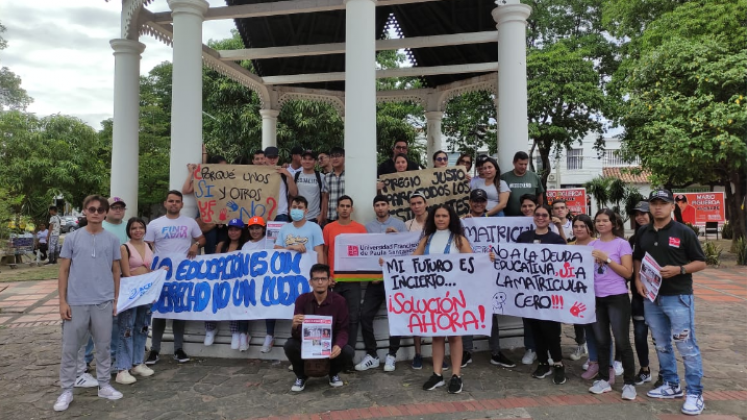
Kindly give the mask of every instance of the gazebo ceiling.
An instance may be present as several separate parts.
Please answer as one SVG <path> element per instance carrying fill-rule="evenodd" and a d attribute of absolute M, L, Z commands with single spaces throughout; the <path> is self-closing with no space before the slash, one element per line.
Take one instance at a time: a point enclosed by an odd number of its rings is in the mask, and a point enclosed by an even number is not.
<path fill-rule="evenodd" d="M 493 0 L 449 0 L 376 7 L 376 32 L 378 40 L 385 38 L 389 25 L 394 23 L 394 29 L 403 37 L 409 38 L 436 35 L 442 35 L 496 30 L 496 24 L 490 13 L 496 6 Z M 292 14 L 281 16 L 235 19 L 236 25 L 246 48 L 260 48 L 345 42 L 345 11 L 328 12 Z M 481 44 L 420 48 L 409 51 L 410 58 L 415 66 L 431 67 L 435 66 L 492 62 L 497 62 L 497 44 Z M 345 58 L 343 54 L 252 60 L 255 69 L 260 77 L 272 76 L 340 72 L 345 71 Z M 473 77 L 478 75 L 472 73 L 425 76 L 421 79 L 427 87 L 433 87 Z M 303 87 L 337 90 L 344 90 L 344 81 L 298 85 Z M 269 2 L 262 0 L 225 0 L 229 6 Z"/>

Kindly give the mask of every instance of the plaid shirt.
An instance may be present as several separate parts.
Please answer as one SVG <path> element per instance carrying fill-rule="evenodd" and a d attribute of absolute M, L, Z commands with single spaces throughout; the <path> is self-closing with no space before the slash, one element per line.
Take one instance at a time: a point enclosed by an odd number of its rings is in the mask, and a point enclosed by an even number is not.
<path fill-rule="evenodd" d="M 325 182 L 329 190 L 328 208 L 327 219 L 333 221 L 338 219 L 338 214 L 336 209 L 338 204 L 338 198 L 345 194 L 345 171 L 344 169 L 338 177 L 333 170 L 325 175 Z"/>

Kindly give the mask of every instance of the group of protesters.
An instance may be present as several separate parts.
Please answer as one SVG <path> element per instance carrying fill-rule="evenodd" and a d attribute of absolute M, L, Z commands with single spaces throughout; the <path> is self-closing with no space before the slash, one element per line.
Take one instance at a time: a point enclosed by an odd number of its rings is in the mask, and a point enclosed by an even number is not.
<path fill-rule="evenodd" d="M 146 224 L 140 217 L 123 222 L 125 202 L 116 197 L 88 196 L 82 204 L 89 224 L 66 237 L 60 253 L 60 311 L 63 322 L 63 345 L 60 375 L 62 392 L 53 409 L 64 412 L 73 398 L 73 387 L 99 387 L 98 396 L 113 400 L 123 396 L 109 384 L 114 373 L 116 382 L 125 385 L 154 374 L 153 366 L 159 361 L 166 320 L 153 317 L 151 347 L 146 359 L 145 348 L 152 315 L 149 307 L 141 306 L 116 314 L 120 277 L 149 273 L 154 255 L 180 255 L 193 259 L 196 255 L 271 248 L 303 252 L 316 251 L 316 261 L 309 273 L 310 290 L 296 299 L 291 335 L 282 346 L 296 376 L 292 392 L 304 391 L 309 374 L 301 354 L 300 328 L 305 315 L 324 315 L 333 317 L 333 343 L 327 374 L 330 387 L 344 386 L 339 373 L 379 368 L 373 318 L 387 298 L 383 282 L 334 282 L 335 240 L 340 234 L 421 232 L 415 255 L 473 252 L 455 209 L 448 205 L 429 205 L 425 194 L 416 190 L 408 197 L 412 220 L 400 220 L 390 214 L 390 198 L 379 193 L 372 202 L 375 218 L 362 224 L 354 219 L 354 191 L 345 192 L 345 150 L 337 146 L 322 154 L 296 146 L 287 165 L 279 165 L 279 149 L 270 146 L 234 163 L 273 166 L 281 176 L 276 221 L 285 222 L 274 242 L 266 240 L 268 220 L 253 215 L 249 220 L 233 219 L 222 225 L 202 221 L 199 215 L 181 215 L 184 194 L 192 194 L 196 164 L 188 165 L 188 176 L 181 191 L 169 191 L 164 202 L 167 214 Z M 635 235 L 625 241 L 622 217 L 608 209 L 600 209 L 593 218 L 583 214 L 570 217 L 565 201 L 556 199 L 548 208 L 540 176 L 528 170 L 529 155 L 520 151 L 513 157 L 513 170 L 502 173 L 495 158 L 481 154 L 474 162 L 476 173 L 470 177 L 469 213 L 462 217 L 532 217 L 534 229 L 520 234 L 517 243 L 592 246 L 597 322 L 575 326 L 576 345 L 569 357 L 575 361 L 587 356 L 582 378 L 593 381 L 589 391 L 596 394 L 610 392 L 616 376 L 623 375 L 622 399 L 635 400 L 637 386 L 653 380 L 648 355 L 648 329 L 654 338 L 659 365 L 659 379 L 647 394 L 650 398 L 687 398 L 681 411 L 697 416 L 704 408 L 701 385 L 702 365 L 695 336 L 692 273 L 704 269 L 705 259 L 697 238 L 689 228 L 671 219 L 675 199 L 669 190 L 657 190 L 634 208 Z M 560 322 L 526 318 L 524 322 L 524 354 L 520 362 L 526 365 L 538 364 L 531 376 L 540 379 L 550 376 L 558 386 L 567 380 L 560 343 Z M 449 394 L 463 391 L 462 369 L 472 363 L 473 336 L 432 337 L 432 374 L 422 387 L 427 392 L 446 385 Z M 378 166 L 377 176 L 421 169 L 408 158 L 408 142 L 396 141 L 390 157 Z M 647 253 L 661 266 L 662 285 L 656 301 L 649 300 L 639 274 L 641 262 Z M 490 339 L 491 363 L 508 369 L 517 366 L 500 348 L 498 317 L 494 318 Z M 232 319 L 229 324 L 232 350 L 249 350 L 249 321 Z M 181 363 L 190 361 L 183 348 L 185 320 L 172 320 L 174 359 Z M 383 371 L 395 371 L 401 337 L 390 337 Z M 275 344 L 275 320 L 267 319 L 261 352 L 271 352 Z M 685 361 L 686 393 L 680 388 L 672 340 Z M 204 346 L 213 345 L 219 325 L 215 322 L 205 322 Z M 353 360 L 359 325 L 367 354 L 355 365 Z M 415 355 L 410 366 L 418 371 L 423 365 L 420 337 L 414 337 Z M 448 167 L 448 155 L 440 150 L 432 156 L 434 168 Z M 462 154 L 456 163 L 472 174 L 472 154 Z M 631 319 L 640 368 L 637 373 L 629 333 Z M 85 372 L 96 348 L 96 378 Z M 224 164 L 227 159 L 203 155 L 203 163 Z M 443 378 L 447 369 L 453 369 L 450 379 Z M 448 341 L 450 356 L 445 355 Z"/>

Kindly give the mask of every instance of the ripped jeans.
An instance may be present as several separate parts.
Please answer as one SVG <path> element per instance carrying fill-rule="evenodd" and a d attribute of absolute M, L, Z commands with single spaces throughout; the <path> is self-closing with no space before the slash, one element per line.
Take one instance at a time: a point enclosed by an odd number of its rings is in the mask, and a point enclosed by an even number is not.
<path fill-rule="evenodd" d="M 150 304 L 129 309 L 117 315 L 119 334 L 118 340 L 111 345 L 116 348 L 116 370 L 118 371 L 131 369 L 133 367 L 142 364 L 144 360 L 145 348 L 148 335 L 148 330 L 152 313 Z"/>
<path fill-rule="evenodd" d="M 679 384 L 679 377 L 677 373 L 677 362 L 673 351 L 672 340 L 681 356 L 685 368 L 686 394 L 702 395 L 703 389 L 701 382 L 703 374 L 701 355 L 695 336 L 694 325 L 695 302 L 693 295 L 676 295 L 672 296 L 659 296 L 653 304 L 649 299 L 644 299 L 645 320 L 651 331 L 660 365 L 660 373 L 666 383 Z"/>

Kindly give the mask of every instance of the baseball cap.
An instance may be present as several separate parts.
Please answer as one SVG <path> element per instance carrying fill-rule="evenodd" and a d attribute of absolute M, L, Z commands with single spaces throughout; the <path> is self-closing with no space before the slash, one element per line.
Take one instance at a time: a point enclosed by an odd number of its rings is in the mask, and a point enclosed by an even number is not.
<path fill-rule="evenodd" d="M 311 150 L 305 150 L 301 153 L 300 153 L 302 157 L 310 156 L 313 159 L 317 159 L 317 154 Z M 294 153 L 292 154 L 297 154 L 295 153 Z"/>
<path fill-rule="evenodd" d="M 679 194 L 675 196 L 674 201 L 679 202 L 686 202 L 688 201 L 686 196 L 683 194 Z"/>
<path fill-rule="evenodd" d="M 248 226 L 257 225 L 264 226 L 262 227 L 266 226 L 266 224 L 263 218 L 258 216 L 254 216 L 249 219 L 247 223 Z"/>
<path fill-rule="evenodd" d="M 635 212 L 648 213 L 650 209 L 649 208 L 649 203 L 645 201 L 639 201 L 635 206 L 633 210 L 633 212 Z"/>
<path fill-rule="evenodd" d="M 664 189 L 658 189 L 651 192 L 649 196 L 649 202 L 657 199 L 664 201 L 668 203 L 674 203 L 674 198 L 672 192 L 668 190 Z"/>
<path fill-rule="evenodd" d="M 428 201 L 427 200 L 424 194 L 424 193 L 418 190 L 414 192 L 410 195 L 409 200 L 413 199 L 411 198 L 419 197 L 423 198 L 424 201 Z"/>
<path fill-rule="evenodd" d="M 241 219 L 236 218 L 229 221 L 228 224 L 229 227 L 236 227 L 243 228 L 244 226 L 244 224 Z"/>
<path fill-rule="evenodd" d="M 264 153 L 266 157 L 275 157 L 279 156 L 279 152 L 278 148 L 273 146 L 268 146 L 270 147 L 265 148 Z"/>
<path fill-rule="evenodd" d="M 475 189 L 470 192 L 469 199 L 471 201 L 487 201 L 488 199 L 487 195 L 485 191 L 481 189 Z"/>
<path fill-rule="evenodd" d="M 304 153 L 305 152 L 303 147 L 299 146 L 294 146 L 291 150 L 291 155 L 300 155 Z"/>
<path fill-rule="evenodd" d="M 110 207 L 114 205 L 115 204 L 120 204 L 126 207 L 126 205 L 123 199 L 119 197 L 111 197 L 108 199 L 108 203 Z"/>

